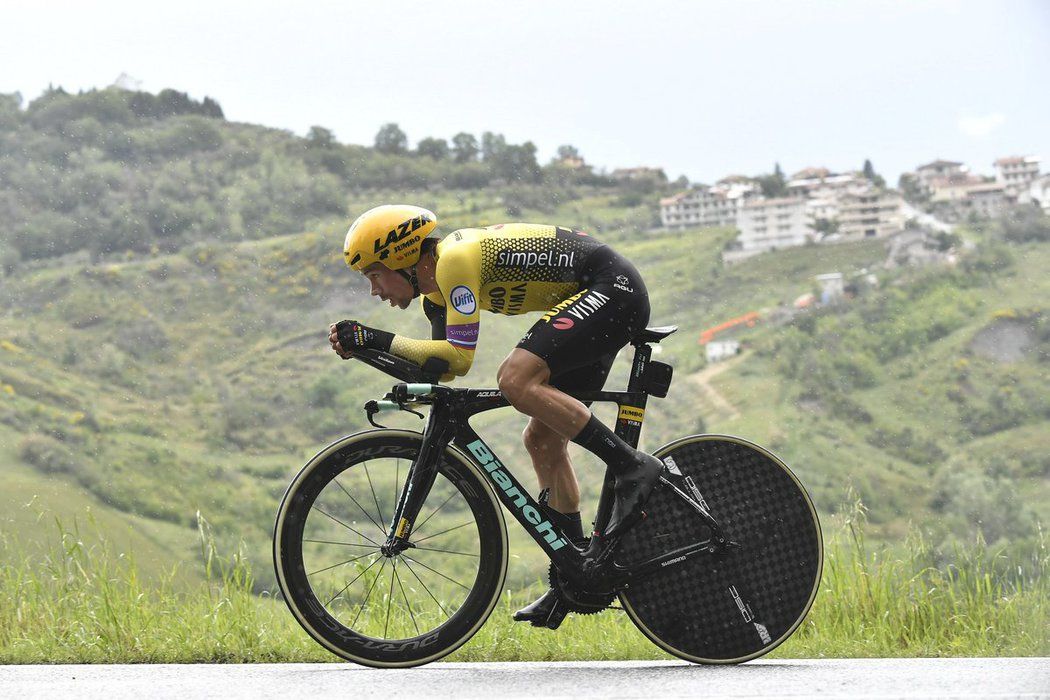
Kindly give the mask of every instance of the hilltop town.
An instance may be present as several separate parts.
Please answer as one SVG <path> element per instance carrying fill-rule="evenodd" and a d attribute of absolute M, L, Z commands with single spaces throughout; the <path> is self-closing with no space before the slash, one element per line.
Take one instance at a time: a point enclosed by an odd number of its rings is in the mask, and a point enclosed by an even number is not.
<path fill-rule="evenodd" d="M 908 229 L 948 233 L 957 222 L 996 218 L 1014 207 L 1035 204 L 1050 214 L 1050 175 L 1040 173 L 1038 157 L 1012 156 L 996 159 L 994 177 L 975 174 L 961 161 L 935 160 L 901 176 L 897 189 L 888 188 L 867 162 L 865 170 L 835 173 L 824 167 L 807 167 L 793 174 L 777 188 L 764 187 L 758 179 L 729 174 L 711 186 L 698 184 L 659 201 L 661 225 L 668 229 L 725 226 L 736 227 L 740 234 L 723 253 L 723 262 L 733 263 L 761 253 L 812 243 L 831 243 L 892 236 Z"/>

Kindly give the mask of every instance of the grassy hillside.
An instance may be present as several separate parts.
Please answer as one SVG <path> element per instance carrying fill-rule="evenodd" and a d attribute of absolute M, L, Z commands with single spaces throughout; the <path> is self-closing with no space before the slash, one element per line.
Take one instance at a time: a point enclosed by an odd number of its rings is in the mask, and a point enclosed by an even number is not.
<path fill-rule="evenodd" d="M 1013 262 L 991 271 L 976 269 L 992 242 L 983 242 L 958 268 L 887 273 L 877 267 L 886 254 L 882 241 L 803 248 L 757 257 L 745 265 L 723 268 L 717 257 L 732 232 L 714 230 L 643 234 L 625 229 L 632 210 L 615 208 L 611 195 L 594 195 L 594 209 L 618 212 L 601 227 L 602 235 L 635 260 L 652 289 L 654 323 L 680 325 L 681 331 L 666 341 L 659 358 L 676 366 L 676 381 L 667 399 L 651 401 L 643 441 L 650 449 L 680 434 L 705 430 L 736 433 L 769 445 L 794 466 L 826 514 L 834 510 L 851 483 L 870 506 L 876 536 L 893 537 L 913 521 L 942 538 L 965 537 L 980 528 L 990 540 L 1030 537 L 1037 516 L 1047 520 L 1046 408 L 1034 388 L 1045 382 L 1045 327 L 1038 310 L 1048 292 L 1044 277 L 1050 245 L 1030 242 L 1007 249 Z M 132 255 L 114 264 L 69 260 L 24 271 L 4 282 L 0 323 L 0 414 L 5 474 L 20 475 L 22 487 L 4 492 L 8 512 L 39 490 L 38 505 L 69 512 L 72 493 L 101 517 L 128 524 L 177 561 L 193 549 L 197 510 L 205 514 L 227 547 L 242 539 L 263 587 L 268 584 L 267 543 L 273 514 L 285 484 L 312 452 L 341 435 L 367 427 L 360 405 L 388 390 L 390 380 L 356 363 L 339 361 L 325 344 L 327 323 L 350 316 L 406 334 L 424 336 L 428 326 L 418 309 L 398 314 L 373 301 L 340 259 L 341 227 L 230 245 L 196 244 L 173 254 Z M 842 306 L 799 315 L 784 325 L 760 324 L 745 335 L 750 351 L 709 382 L 736 411 L 728 416 L 689 377 L 703 368 L 698 331 L 751 309 L 771 309 L 811 289 L 819 272 L 878 269 L 881 283 Z M 460 385 L 494 385 L 495 368 L 533 319 L 484 316 L 478 364 Z M 998 362 L 970 351 L 977 332 L 1010 317 L 1035 329 L 1036 344 L 1018 361 Z M 479 425 L 528 484 L 533 482 L 518 436 L 525 420 L 508 411 L 486 415 Z M 432 205 L 464 223 L 475 207 L 478 224 L 504 219 L 476 193 L 429 194 Z M 542 566 L 536 551 L 524 545 L 512 570 L 512 586 L 534 581 Z M 1024 399 L 1010 423 L 995 422 L 998 390 L 1009 382 Z M 583 453 L 579 466 L 587 517 L 601 469 Z M 13 532 L 31 540 L 39 533 L 21 515 Z M 625 384 L 628 358 L 623 352 L 610 384 Z M 408 415 L 390 419 L 397 426 L 418 428 L 420 423 Z M 918 342 L 898 340 L 915 329 L 924 334 Z M 526 212 L 525 219 L 547 219 L 542 213 Z"/>
<path fill-rule="evenodd" d="M 407 335 L 426 336 L 429 328 L 418 309 L 397 314 L 370 299 L 361 279 L 344 268 L 340 248 L 348 216 L 380 202 L 410 201 L 436 210 L 445 231 L 518 219 L 582 227 L 632 258 L 647 280 L 655 324 L 679 324 L 657 357 L 676 366 L 676 380 L 667 399 L 651 401 L 642 443 L 650 449 L 685 433 L 733 432 L 770 446 L 797 470 L 825 515 L 835 511 L 852 485 L 869 505 L 873 536 L 892 542 L 914 523 L 945 553 L 954 540 L 1027 546 L 1050 514 L 1047 383 L 1047 220 L 1030 217 L 963 230 L 955 266 L 885 269 L 885 241 L 794 248 L 723 267 L 719 255 L 735 233 L 728 229 L 653 232 L 656 198 L 666 183 L 619 184 L 598 175 L 529 166 L 526 177 L 508 177 L 500 157 L 463 163 L 339 144 L 316 132 L 306 139 L 256 126 L 225 123 L 216 107 L 168 98 L 164 104 L 105 91 L 81 96 L 50 93 L 24 111 L 0 98 L 0 298 L 0 466 L 4 537 L 24 548 L 49 539 L 40 509 L 69 517 L 91 511 L 118 549 L 134 549 L 148 574 L 182 561 L 193 570 L 198 511 L 211 522 L 222 552 L 242 542 L 261 589 L 271 585 L 267 550 L 273 516 L 284 488 L 301 464 L 327 442 L 367 426 L 360 406 L 388 390 L 391 380 L 356 363 L 337 359 L 325 343 L 328 322 L 350 317 Z M 493 386 L 497 365 L 535 318 L 485 315 L 476 367 L 459 385 Z M 705 368 L 699 331 L 755 309 L 764 321 L 740 334 L 746 352 L 724 366 Z M 535 486 L 519 437 L 525 419 L 509 410 L 480 417 L 478 425 L 526 484 Z M 841 271 L 853 284 L 853 296 L 839 305 L 796 313 L 790 302 L 815 288 L 814 275 Z M 519 588 L 538 580 L 544 564 L 512 524 L 517 544 L 509 585 Z M 602 471 L 592 458 L 574 449 L 588 519 Z M 609 386 L 625 385 L 629 357 L 621 354 Z M 415 417 L 389 417 L 392 426 L 420 428 Z M 599 417 L 612 418 L 611 407 L 598 406 Z"/>

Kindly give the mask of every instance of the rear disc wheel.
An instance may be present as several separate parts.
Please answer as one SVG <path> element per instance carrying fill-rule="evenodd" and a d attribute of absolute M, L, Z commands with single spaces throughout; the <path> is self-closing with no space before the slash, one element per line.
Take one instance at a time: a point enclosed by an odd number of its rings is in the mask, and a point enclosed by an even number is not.
<path fill-rule="evenodd" d="M 822 537 L 816 511 L 804 487 L 785 464 L 769 451 L 745 440 L 731 436 L 699 435 L 680 439 L 655 451 L 672 473 L 664 476 L 678 483 L 691 479 L 710 513 L 721 526 L 727 539 L 739 545 L 722 555 L 699 554 L 637 583 L 620 594 L 621 603 L 632 620 L 654 643 L 675 656 L 697 663 L 738 663 L 764 655 L 786 640 L 799 626 L 812 605 L 819 584 L 823 561 Z M 647 518 L 626 535 L 617 555 L 619 564 L 630 567 L 669 551 L 708 539 L 712 531 L 686 501 L 661 482 L 646 505 Z"/>

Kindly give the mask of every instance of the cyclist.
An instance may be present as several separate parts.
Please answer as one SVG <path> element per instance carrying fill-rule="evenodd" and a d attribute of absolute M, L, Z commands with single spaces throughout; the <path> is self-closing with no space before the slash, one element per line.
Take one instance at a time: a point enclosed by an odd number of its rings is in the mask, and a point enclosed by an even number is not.
<path fill-rule="evenodd" d="M 418 295 L 432 327 L 431 340 L 413 339 L 347 320 L 329 326 L 332 348 L 346 360 L 358 348 L 376 348 L 422 364 L 432 355 L 448 361 L 452 375 L 464 375 L 470 368 L 478 341 L 481 309 L 509 315 L 535 311 L 544 312 L 498 368 L 498 387 L 511 405 L 531 418 L 522 436 L 542 489 L 540 499 L 551 517 L 573 540 L 584 540 L 579 509 L 579 486 L 566 449 L 569 439 L 604 460 L 615 477 L 615 500 L 605 537 L 621 534 L 634 524 L 663 467 L 659 460 L 631 447 L 594 416 L 586 405 L 563 392 L 602 389 L 617 352 L 648 322 L 650 310 L 646 288 L 635 266 L 608 246 L 582 232 L 554 226 L 515 223 L 458 230 L 440 240 L 431 236 L 438 223 L 432 211 L 409 205 L 383 205 L 367 211 L 352 223 L 345 239 L 344 254 L 348 266 L 366 276 L 373 295 L 404 310 Z M 563 616 L 555 591 L 549 590 L 541 598 L 514 614 L 515 620 L 555 628 Z"/>

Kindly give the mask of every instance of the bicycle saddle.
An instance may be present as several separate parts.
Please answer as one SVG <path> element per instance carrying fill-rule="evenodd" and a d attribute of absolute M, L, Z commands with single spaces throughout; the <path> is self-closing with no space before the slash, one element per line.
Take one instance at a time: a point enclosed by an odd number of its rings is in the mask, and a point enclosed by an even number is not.
<path fill-rule="evenodd" d="M 670 335 L 678 330 L 678 326 L 663 326 L 661 327 L 651 327 L 647 328 L 635 335 L 633 341 L 636 343 L 658 343 L 662 339 Z"/>

